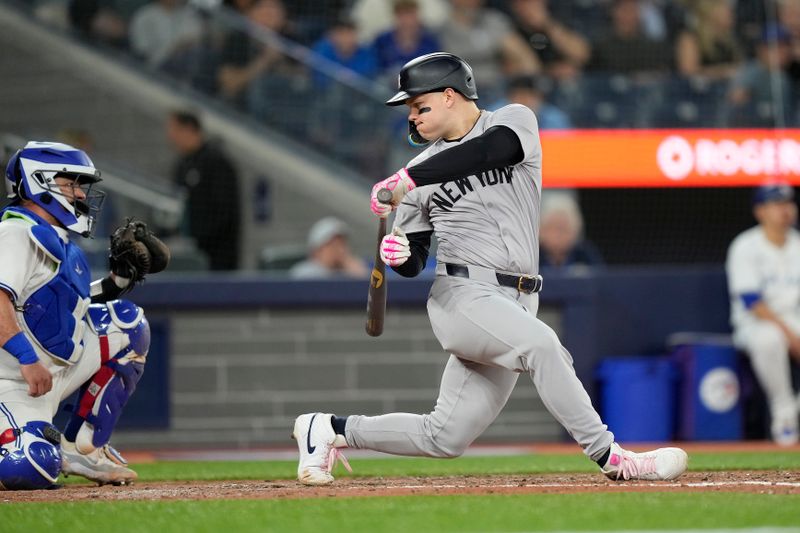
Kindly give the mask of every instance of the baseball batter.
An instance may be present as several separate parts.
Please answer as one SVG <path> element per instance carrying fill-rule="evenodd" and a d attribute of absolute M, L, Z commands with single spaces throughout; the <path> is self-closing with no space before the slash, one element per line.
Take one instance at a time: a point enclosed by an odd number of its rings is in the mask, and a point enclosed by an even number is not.
<path fill-rule="evenodd" d="M 759 224 L 743 232 L 734 239 L 729 248 L 726 266 L 731 304 L 731 321 L 734 331 L 734 344 L 748 353 L 755 373 L 767 396 L 771 414 L 771 430 L 773 441 L 783 445 L 794 445 L 800 440 L 798 429 L 798 404 L 792 388 L 791 369 L 791 356 L 800 362 L 800 234 L 794 227 L 797 221 L 797 208 L 792 187 L 786 184 L 766 184 L 754 192 L 754 214 Z"/>
<path fill-rule="evenodd" d="M 381 258 L 402 276 L 416 276 L 425 265 L 433 232 L 438 238 L 436 277 L 426 304 L 434 333 L 450 357 L 443 374 L 434 411 L 423 415 L 396 413 L 373 417 L 311 413 L 298 416 L 293 431 L 300 453 L 298 479 L 307 485 L 332 483 L 331 468 L 342 447 L 364 448 L 399 455 L 439 457 L 458 457 L 493 421 L 508 400 L 520 373 L 529 373 L 547 409 L 609 477 L 616 479 L 672 480 L 685 472 L 688 457 L 683 450 L 669 447 L 638 455 L 621 448 L 598 416 L 573 368 L 571 357 L 552 329 L 536 318 L 542 279 L 538 274 L 539 207 L 542 185 L 542 155 L 535 114 L 522 105 L 509 105 L 494 112 L 481 111 L 474 102 L 479 98 L 470 66 L 460 58 L 449 53 L 434 53 L 412 60 L 400 70 L 399 91 L 387 105 L 407 105 L 411 141 L 431 144 L 398 173 L 374 185 L 370 209 L 382 218 L 397 208 L 393 232 L 382 239 Z M 384 187 L 393 191 L 393 205 L 379 204 L 375 192 Z"/>
<path fill-rule="evenodd" d="M 6 171 L 6 188 L 12 203 L 0 212 L 0 431 L 0 490 L 53 488 L 60 473 L 81 475 L 96 482 L 122 484 L 136 479 L 136 474 L 108 443 L 123 408 L 142 375 L 150 340 L 150 329 L 142 310 L 130 301 L 117 299 L 148 273 L 167 266 L 167 249 L 139 223 L 130 230 L 143 240 L 134 245 L 141 253 L 128 258 L 125 239 L 112 239 L 111 271 L 107 277 L 92 283 L 86 258 L 80 248 L 69 239 L 69 232 L 89 238 L 105 193 L 94 188 L 101 176 L 85 152 L 61 143 L 30 142 L 10 159 Z M 51 423 L 61 401 L 80 388 L 79 400 L 63 436 Z"/>

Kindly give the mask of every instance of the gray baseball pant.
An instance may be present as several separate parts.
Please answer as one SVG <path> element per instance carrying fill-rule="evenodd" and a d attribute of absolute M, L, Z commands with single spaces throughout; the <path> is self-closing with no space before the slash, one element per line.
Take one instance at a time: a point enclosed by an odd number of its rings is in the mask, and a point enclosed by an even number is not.
<path fill-rule="evenodd" d="M 491 424 L 506 403 L 521 372 L 529 373 L 546 408 L 592 459 L 599 459 L 615 439 L 602 422 L 574 370 L 570 354 L 561 344 L 553 330 L 537 318 L 538 295 L 520 293 L 515 289 L 459 277 L 437 276 L 428 299 L 428 312 L 434 333 L 444 349 L 451 354 L 443 374 L 436 406 L 431 413 L 422 415 L 397 413 L 375 416 L 349 416 L 344 434 L 350 447 L 369 449 L 397 455 L 441 457 L 458 457 Z"/>

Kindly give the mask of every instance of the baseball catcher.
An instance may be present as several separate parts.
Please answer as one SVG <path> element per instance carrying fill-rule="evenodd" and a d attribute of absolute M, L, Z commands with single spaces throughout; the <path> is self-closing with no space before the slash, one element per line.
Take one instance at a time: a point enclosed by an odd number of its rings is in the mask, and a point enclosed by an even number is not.
<path fill-rule="evenodd" d="M 111 236 L 109 275 L 93 282 L 83 251 L 69 239 L 70 232 L 90 238 L 105 194 L 94 187 L 100 181 L 100 173 L 84 152 L 66 144 L 31 141 L 8 161 L 5 178 L 10 203 L 0 214 L 0 330 L 0 490 L 55 488 L 59 473 L 80 475 L 99 483 L 126 484 L 138 476 L 109 444 L 113 429 L 143 373 L 150 342 L 150 329 L 142 309 L 132 302 L 120 298 L 148 275 L 166 269 L 170 256 L 168 248 L 140 221 L 129 220 Z M 51 424 L 60 402 L 79 389 L 79 400 L 63 434 Z"/>

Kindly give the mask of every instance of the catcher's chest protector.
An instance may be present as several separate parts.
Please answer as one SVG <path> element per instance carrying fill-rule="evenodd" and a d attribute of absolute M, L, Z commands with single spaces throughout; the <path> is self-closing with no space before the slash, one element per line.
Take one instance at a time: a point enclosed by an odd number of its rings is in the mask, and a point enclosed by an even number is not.
<path fill-rule="evenodd" d="M 89 298 L 91 277 L 89 266 L 81 249 L 71 242 L 63 242 L 52 226 L 35 214 L 23 208 L 13 207 L 3 211 L 3 218 L 14 215 L 32 222 L 29 232 L 32 241 L 47 257 L 53 268 L 53 277 L 25 300 L 16 303 L 23 309 L 22 317 L 27 330 L 33 335 L 40 346 L 50 354 L 70 364 L 74 364 L 80 357 L 83 348 L 81 339 L 86 325 L 84 318 L 90 302 Z"/>

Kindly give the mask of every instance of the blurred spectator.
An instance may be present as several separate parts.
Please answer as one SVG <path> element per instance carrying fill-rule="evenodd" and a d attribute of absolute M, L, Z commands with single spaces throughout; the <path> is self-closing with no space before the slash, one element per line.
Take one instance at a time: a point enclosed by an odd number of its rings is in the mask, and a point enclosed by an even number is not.
<path fill-rule="evenodd" d="M 555 79 L 570 79 L 576 77 L 589 58 L 591 53 L 589 43 L 584 37 L 570 29 L 552 16 L 548 6 L 548 0 L 512 0 L 510 4 L 516 29 L 538 57 L 546 74 Z"/>
<path fill-rule="evenodd" d="M 160 66 L 175 54 L 187 49 L 196 44 L 201 37 L 202 23 L 200 18 L 194 9 L 186 5 L 185 0 L 156 0 L 151 3 L 142 7 L 134 14 L 130 27 L 130 42 L 132 50 L 144 59 L 152 66 Z"/>
<path fill-rule="evenodd" d="M 369 275 L 368 267 L 363 260 L 354 255 L 350 248 L 348 237 L 348 228 L 344 222 L 334 217 L 326 217 L 317 221 L 309 231 L 308 240 L 308 258 L 292 267 L 289 272 L 290 277 L 298 279 L 340 277 L 365 278 Z"/>
<path fill-rule="evenodd" d="M 797 102 L 800 91 L 800 0 L 782 0 L 778 3 L 779 11 L 779 23 L 786 29 L 790 36 L 790 54 L 791 58 L 787 67 L 787 73 L 792 83 L 794 93 L 793 100 Z"/>
<path fill-rule="evenodd" d="M 344 18 L 334 22 L 324 37 L 313 45 L 312 50 L 320 56 L 347 69 L 353 73 L 371 79 L 375 77 L 378 71 L 375 52 L 373 48 L 359 44 L 357 37 L 357 32 L 355 24 L 352 20 Z M 316 70 L 313 75 L 316 89 L 326 89 L 331 83 L 330 77 Z"/>
<path fill-rule="evenodd" d="M 423 25 L 419 15 L 419 5 L 418 0 L 393 0 L 394 23 L 392 28 L 378 35 L 372 45 L 375 51 L 379 73 L 391 73 L 393 82 L 396 74 L 403 65 L 416 57 L 441 50 L 441 46 L 437 37 Z"/>
<path fill-rule="evenodd" d="M 482 7 L 485 0 L 451 0 L 452 9 L 450 19 L 439 29 L 439 35 L 445 50 L 465 59 L 472 67 L 476 81 L 480 89 L 479 95 L 482 102 L 490 103 L 502 97 L 502 92 L 505 75 L 529 74 L 538 73 L 541 67 L 540 62 L 519 34 L 515 32 L 508 17 L 499 11 Z"/>
<path fill-rule="evenodd" d="M 555 105 L 546 101 L 546 95 L 552 87 L 551 81 L 542 76 L 534 75 L 523 75 L 512 78 L 507 85 L 505 101 L 498 102 L 496 108 L 512 103 L 522 104 L 534 111 L 538 122 L 539 130 L 554 129 L 571 129 L 572 125 L 569 116 Z"/>
<path fill-rule="evenodd" d="M 589 65 L 591 70 L 625 74 L 644 74 L 658 72 L 665 72 L 670 68 L 671 58 L 669 47 L 665 43 L 648 38 L 642 28 L 640 14 L 640 0 L 613 0 L 611 7 L 612 28 L 592 44 L 592 55 Z"/>
<path fill-rule="evenodd" d="M 797 208 L 792 187 L 786 184 L 768 184 L 756 189 L 753 198 L 753 212 L 758 225 L 739 234 L 730 245 L 726 265 L 731 306 L 731 322 L 734 332 L 733 339 L 737 347 L 747 352 L 754 372 L 767 397 L 771 415 L 771 431 L 773 440 L 782 445 L 792 445 L 798 443 L 798 401 L 792 388 L 791 364 L 793 359 L 800 363 L 800 234 L 794 227 L 797 221 Z"/>
<path fill-rule="evenodd" d="M 252 37 L 246 32 L 235 30 L 226 37 L 221 54 L 221 64 L 218 74 L 218 81 L 222 94 L 225 98 L 241 107 L 248 107 L 247 87 L 258 78 L 274 78 L 276 82 L 273 87 L 266 80 L 264 86 L 253 89 L 257 93 L 261 92 L 263 98 L 268 100 L 274 91 L 285 91 L 287 86 L 283 78 L 293 76 L 298 69 L 297 63 L 287 57 L 276 46 Z M 253 28 L 269 31 L 291 39 L 293 35 L 282 0 L 255 0 L 247 12 L 247 16 Z"/>
<path fill-rule="evenodd" d="M 733 9 L 730 0 L 698 0 L 692 4 L 690 27 L 678 37 L 676 45 L 676 60 L 678 73 L 684 76 L 700 76 L 713 80 L 731 78 L 744 59 L 744 55 L 735 33 L 735 22 Z"/>
<path fill-rule="evenodd" d="M 68 7 L 69 20 L 73 28 L 78 31 L 81 36 L 92 41 L 97 41 L 116 46 L 122 47 L 127 45 L 127 22 L 119 10 L 118 2 L 111 0 L 70 0 Z M 149 0 L 140 0 L 137 5 L 142 8 Z"/>
<path fill-rule="evenodd" d="M 736 32 L 745 50 L 745 54 L 748 58 L 755 55 L 755 49 L 761 37 L 762 30 L 772 16 L 768 17 L 767 13 L 768 5 L 774 6 L 775 0 L 764 1 L 760 0 L 735 0 L 736 26 Z"/>
<path fill-rule="evenodd" d="M 223 0 L 222 4 L 240 13 L 241 15 L 246 16 L 247 12 L 251 8 L 255 1 L 256 0 Z"/>
<path fill-rule="evenodd" d="M 355 0 L 349 14 L 357 24 L 360 43 L 371 43 L 380 33 L 391 30 L 393 19 L 393 5 L 391 0 Z M 448 0 L 418 0 L 420 18 L 425 26 L 435 31 L 448 20 L 450 12 L 450 5 Z"/>
<path fill-rule="evenodd" d="M 234 166 L 226 154 L 208 142 L 198 117 L 190 112 L 176 111 L 169 114 L 166 127 L 167 138 L 179 156 L 174 172 L 174 179 L 177 185 L 185 189 L 187 193 L 187 203 L 182 228 L 184 235 L 194 238 L 199 248 L 208 255 L 210 270 L 233 270 L 237 268 L 239 256 L 240 224 L 240 209 L 238 177 Z"/>
<path fill-rule="evenodd" d="M 790 62 L 790 34 L 781 26 L 773 24 L 765 27 L 756 50 L 756 58 L 744 64 L 736 73 L 732 81 L 728 99 L 727 122 L 729 126 L 759 127 L 785 126 L 791 114 L 791 85 L 785 70 Z"/>
<path fill-rule="evenodd" d="M 539 261 L 540 267 L 548 268 L 574 269 L 578 267 L 598 266 L 604 264 L 599 252 L 591 242 L 582 239 L 583 219 L 576 201 L 568 194 L 560 192 L 551 192 L 543 196 L 540 223 L 540 254 Z"/>
<path fill-rule="evenodd" d="M 296 36 L 301 43 L 309 45 L 320 39 L 333 23 L 342 18 L 348 17 L 352 0 L 325 0 L 324 3 L 305 0 L 306 1 L 295 1 L 286 2 L 287 16 L 291 21 Z"/>

